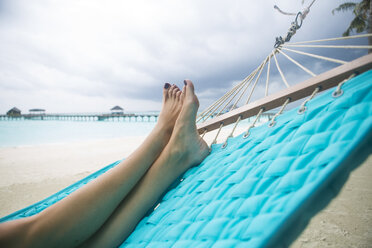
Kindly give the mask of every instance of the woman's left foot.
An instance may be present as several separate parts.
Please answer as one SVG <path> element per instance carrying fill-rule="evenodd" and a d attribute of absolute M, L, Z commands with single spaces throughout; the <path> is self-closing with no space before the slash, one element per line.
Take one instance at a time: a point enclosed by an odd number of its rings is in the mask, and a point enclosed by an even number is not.
<path fill-rule="evenodd" d="M 183 100 L 183 93 L 175 84 L 171 85 L 167 82 L 164 86 L 163 91 L 162 109 L 159 115 L 157 125 L 171 134 L 173 130 L 175 123 L 182 108 Z"/>

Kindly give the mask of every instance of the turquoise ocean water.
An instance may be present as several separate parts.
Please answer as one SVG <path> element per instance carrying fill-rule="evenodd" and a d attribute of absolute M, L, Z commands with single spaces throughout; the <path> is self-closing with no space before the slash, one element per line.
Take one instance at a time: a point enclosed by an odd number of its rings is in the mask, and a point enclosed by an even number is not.
<path fill-rule="evenodd" d="M 132 136 L 142 136 L 146 135 L 151 131 L 155 124 L 155 121 L 147 122 L 129 122 L 119 121 L 115 122 L 111 121 L 65 121 L 33 120 L 24 120 L 20 121 L 0 121 L 0 147 L 4 147 L 25 146 L 43 144 L 64 143 L 103 139 L 118 138 Z"/>
<path fill-rule="evenodd" d="M 132 121 L 79 121 L 45 120 L 16 120 L 10 121 L 0 120 L 0 147 L 30 146 L 31 145 L 64 143 L 115 138 L 119 138 L 133 136 L 144 136 L 148 135 L 155 125 L 157 123 L 152 119 L 148 122 L 147 120 L 138 122 Z M 253 117 L 240 122 L 239 127 L 243 127 L 248 128 L 248 127 L 255 117 Z M 260 125 L 260 121 L 256 125 Z"/>

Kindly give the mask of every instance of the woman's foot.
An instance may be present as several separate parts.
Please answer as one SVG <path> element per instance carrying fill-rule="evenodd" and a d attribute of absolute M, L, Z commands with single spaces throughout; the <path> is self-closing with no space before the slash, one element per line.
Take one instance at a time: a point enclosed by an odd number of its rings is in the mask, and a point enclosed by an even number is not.
<path fill-rule="evenodd" d="M 196 116 L 199 105 L 199 101 L 194 92 L 194 87 L 193 83 L 189 80 L 184 80 L 185 85 L 183 89 L 183 102 L 182 109 L 175 124 L 173 132 L 170 140 L 167 147 L 170 151 L 170 153 L 177 157 L 181 163 L 177 163 L 181 166 L 182 173 L 189 168 L 193 166 L 197 165 L 203 161 L 205 157 L 209 154 L 209 150 L 208 146 L 204 140 L 200 137 L 197 131 L 196 124 Z"/>
<path fill-rule="evenodd" d="M 157 125 L 162 129 L 169 133 L 169 136 L 172 132 L 174 126 L 178 116 L 182 108 L 183 98 L 183 93 L 175 84 L 171 85 L 168 83 L 164 84 L 163 92 L 162 109 L 159 115 Z"/>

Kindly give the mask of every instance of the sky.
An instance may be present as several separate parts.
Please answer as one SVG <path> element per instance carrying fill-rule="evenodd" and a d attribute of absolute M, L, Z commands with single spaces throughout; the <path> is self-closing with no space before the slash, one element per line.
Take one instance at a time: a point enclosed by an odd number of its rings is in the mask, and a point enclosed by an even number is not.
<path fill-rule="evenodd" d="M 305 0 L 303 5 L 301 0 L 229 0 L 221 1 L 203 0 L 175 1 L 167 0 L 149 1 L 139 0 L 133 1 L 111 0 L 104 1 L 92 0 L 33 0 L 0 0 L 0 115 L 16 106 L 24 113 L 33 108 L 43 108 L 48 113 L 57 113 L 108 112 L 113 106 L 118 105 L 130 112 L 160 110 L 161 106 L 162 88 L 165 82 L 174 83 L 181 87 L 184 79 L 189 78 L 195 83 L 202 109 L 214 101 L 249 74 L 272 51 L 275 37 L 286 33 L 294 17 L 282 15 L 273 8 L 275 4 L 285 11 L 292 12 L 300 11 L 309 4 L 311 0 Z M 341 13 L 332 15 L 331 10 L 345 1 L 331 0 L 317 0 L 292 41 L 301 41 L 335 37 L 339 37 L 347 27 L 352 17 L 351 13 Z M 289 61 L 281 60 L 282 67 L 290 84 L 295 84 L 309 77 L 298 73 Z M 335 65 L 301 57 L 301 63 L 319 73 Z M 350 60 L 361 55 L 361 52 L 342 52 L 333 50 L 326 53 L 336 58 Z M 272 93 L 284 87 L 277 72 L 273 70 L 268 93 Z M 264 85 L 259 84 L 254 97 L 264 93 Z"/>

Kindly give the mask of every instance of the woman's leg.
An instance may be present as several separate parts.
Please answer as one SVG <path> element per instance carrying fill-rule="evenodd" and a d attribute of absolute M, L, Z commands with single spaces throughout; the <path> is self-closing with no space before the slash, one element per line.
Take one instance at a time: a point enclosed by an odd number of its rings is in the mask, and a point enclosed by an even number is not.
<path fill-rule="evenodd" d="M 118 206 L 122 200 L 132 189 L 158 157 L 170 138 L 176 120 L 182 107 L 183 97 L 183 93 L 174 85 L 165 84 L 163 94 L 163 105 L 158 122 L 150 134 L 139 148 L 125 160 L 115 167 L 87 185 L 79 189 L 67 197 L 36 215 L 26 218 L 0 224 L 0 247 L 71 247 L 80 244 L 96 232 Z"/>
<path fill-rule="evenodd" d="M 124 241 L 130 234 L 140 220 L 146 213 L 156 202 L 163 193 L 171 184 L 175 180 L 189 168 L 200 163 L 209 153 L 208 145 L 200 137 L 197 132 L 195 122 L 198 106 L 198 100 L 194 93 L 193 84 L 188 80 L 184 80 L 187 85 L 183 90 L 185 95 L 183 106 L 175 125 L 170 141 L 161 154 L 145 175 L 123 201 L 97 233 L 84 243 L 85 247 L 116 247 Z"/>

